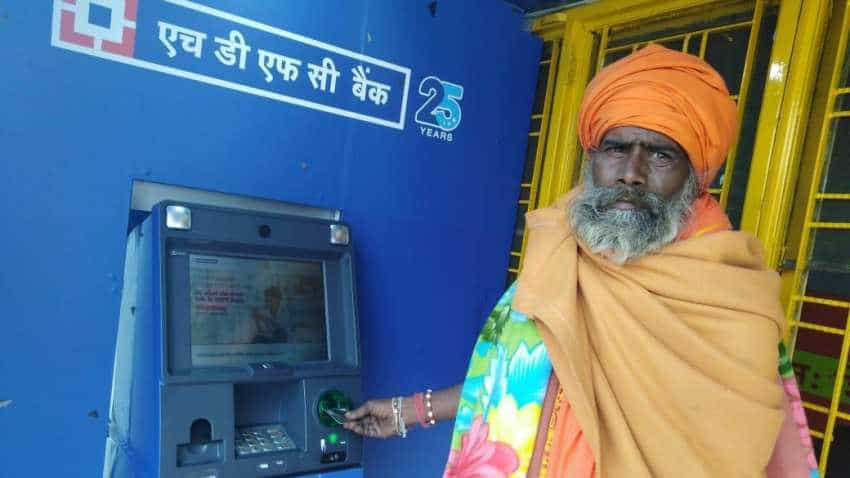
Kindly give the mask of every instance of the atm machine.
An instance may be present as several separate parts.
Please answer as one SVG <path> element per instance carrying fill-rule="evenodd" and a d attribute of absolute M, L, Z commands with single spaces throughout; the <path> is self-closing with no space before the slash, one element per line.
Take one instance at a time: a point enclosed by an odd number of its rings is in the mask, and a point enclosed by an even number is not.
<path fill-rule="evenodd" d="M 107 478 L 142 477 L 187 478 L 271 477 L 295 475 L 361 477 L 362 439 L 339 426 L 339 414 L 360 401 L 361 384 L 352 246 L 347 226 L 336 220 L 235 209 L 165 200 L 152 207 L 149 217 L 129 232 L 103 475 Z"/>

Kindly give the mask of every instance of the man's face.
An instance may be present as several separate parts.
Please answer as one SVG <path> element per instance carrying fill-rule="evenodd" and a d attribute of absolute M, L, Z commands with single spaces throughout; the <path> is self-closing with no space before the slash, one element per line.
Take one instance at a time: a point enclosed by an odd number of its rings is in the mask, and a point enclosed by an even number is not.
<path fill-rule="evenodd" d="M 677 143 L 665 135 L 638 127 L 627 126 L 611 129 L 604 137 L 596 151 L 591 153 L 593 182 L 597 186 L 611 187 L 619 185 L 629 186 L 641 191 L 657 194 L 668 200 L 681 190 L 690 174 L 690 166 L 688 156 Z M 634 207 L 634 204 L 624 201 L 613 206 L 622 209 Z"/>
<path fill-rule="evenodd" d="M 675 239 L 698 191 L 698 183 L 686 154 L 676 142 L 663 135 L 637 127 L 622 127 L 613 129 L 606 134 L 598 148 L 588 152 L 591 162 L 586 172 L 585 188 L 573 201 L 570 211 L 570 221 L 575 233 L 593 252 L 603 254 L 620 264 L 661 248 Z"/>

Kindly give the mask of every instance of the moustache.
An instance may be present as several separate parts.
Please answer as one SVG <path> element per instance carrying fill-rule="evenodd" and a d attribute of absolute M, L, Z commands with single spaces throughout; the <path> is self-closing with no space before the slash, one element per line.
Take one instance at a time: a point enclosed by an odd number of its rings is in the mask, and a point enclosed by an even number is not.
<path fill-rule="evenodd" d="M 620 185 L 608 187 L 596 187 L 597 205 L 599 209 L 605 210 L 613 208 L 616 203 L 621 202 L 626 202 L 631 204 L 638 208 L 647 210 L 653 213 L 658 213 L 663 206 L 664 202 L 664 198 L 657 194 L 643 191 L 633 187 Z"/>

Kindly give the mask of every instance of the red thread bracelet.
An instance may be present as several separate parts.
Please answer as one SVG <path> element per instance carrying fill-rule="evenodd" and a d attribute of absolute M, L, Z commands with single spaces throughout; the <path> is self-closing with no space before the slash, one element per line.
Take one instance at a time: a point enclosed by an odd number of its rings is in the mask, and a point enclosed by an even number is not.
<path fill-rule="evenodd" d="M 417 393 L 413 395 L 413 400 L 416 413 L 417 421 L 423 428 L 427 427 L 425 420 L 425 416 L 424 393 Z"/>

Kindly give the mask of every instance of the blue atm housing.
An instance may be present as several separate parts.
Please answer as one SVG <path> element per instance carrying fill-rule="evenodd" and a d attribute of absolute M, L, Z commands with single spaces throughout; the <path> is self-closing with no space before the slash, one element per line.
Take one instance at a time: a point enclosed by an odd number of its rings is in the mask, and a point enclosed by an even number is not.
<path fill-rule="evenodd" d="M 339 426 L 324 411 L 328 408 L 344 408 L 362 400 L 353 256 L 351 241 L 331 241 L 332 230 L 345 225 L 331 220 L 256 212 L 166 201 L 154 206 L 149 217 L 129 233 L 128 240 L 105 456 L 104 477 L 204 478 L 302 475 L 338 471 L 333 475 L 360 476 L 362 440 Z M 322 325 L 289 327 L 289 338 L 277 337 L 284 344 L 254 343 L 260 336 L 254 318 L 246 318 L 242 344 L 197 345 L 197 327 L 217 316 L 198 312 L 198 284 L 192 281 L 208 280 L 219 291 L 227 289 L 223 303 L 257 302 L 264 285 L 241 283 L 254 271 L 278 271 L 315 271 L 315 277 L 291 286 L 295 289 L 321 292 L 321 299 L 312 299 L 312 312 L 322 310 Z M 190 211 L 191 225 L 169 226 L 169 211 Z M 207 354 L 217 358 L 201 360 L 203 346 L 228 352 Z M 309 344 L 294 343 L 299 334 L 311 335 Z M 284 293 L 284 302 L 293 309 L 297 304 Z M 232 275 L 225 267 L 242 267 Z"/>

